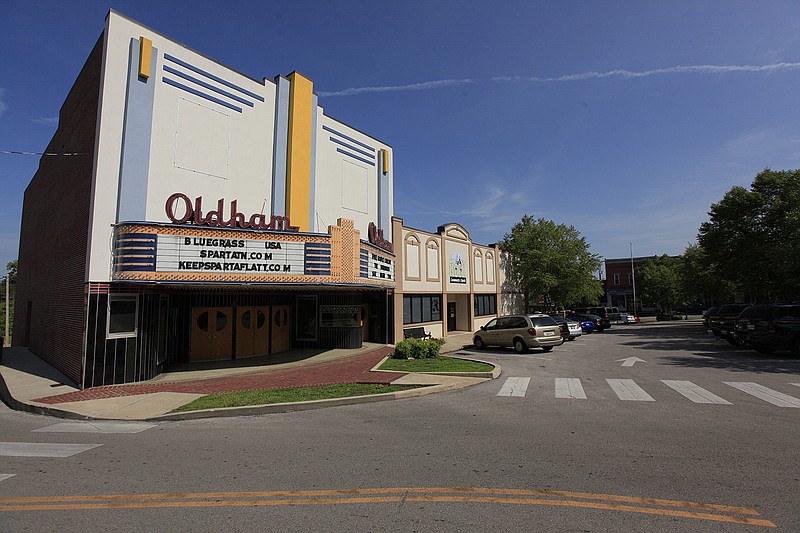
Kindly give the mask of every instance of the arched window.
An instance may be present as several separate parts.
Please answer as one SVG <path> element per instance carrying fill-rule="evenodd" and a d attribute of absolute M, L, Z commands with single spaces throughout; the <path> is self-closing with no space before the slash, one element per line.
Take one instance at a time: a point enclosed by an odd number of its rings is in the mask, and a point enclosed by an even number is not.
<path fill-rule="evenodd" d="M 405 269 L 405 279 L 410 280 L 420 280 L 420 239 L 415 235 L 411 234 L 406 237 L 404 245 Z"/>
<path fill-rule="evenodd" d="M 426 264 L 427 268 L 426 277 L 427 281 L 440 281 L 440 250 L 438 241 L 434 239 L 429 239 L 426 244 Z"/>
<path fill-rule="evenodd" d="M 495 267 L 494 254 L 491 252 L 486 252 L 486 280 L 487 284 L 495 284 Z"/>
<path fill-rule="evenodd" d="M 483 256 L 480 250 L 476 249 L 473 252 L 473 263 L 474 277 L 475 283 L 483 284 L 483 278 Z"/>

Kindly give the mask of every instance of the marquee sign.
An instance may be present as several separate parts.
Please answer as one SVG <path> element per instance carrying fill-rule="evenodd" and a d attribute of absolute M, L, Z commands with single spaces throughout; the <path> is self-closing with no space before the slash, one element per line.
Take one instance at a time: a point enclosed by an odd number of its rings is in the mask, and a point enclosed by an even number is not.
<path fill-rule="evenodd" d="M 370 222 L 368 228 L 368 239 L 370 243 L 386 251 L 393 253 L 393 244 L 384 238 L 384 230 L 376 226 L 374 222 Z"/>
<path fill-rule="evenodd" d="M 181 193 L 175 193 L 168 198 L 165 205 L 166 216 L 175 224 L 190 224 L 220 227 L 299 232 L 299 226 L 291 226 L 289 218 L 284 216 L 270 216 L 267 223 L 267 215 L 260 213 L 253 214 L 248 218 L 237 210 L 237 200 L 231 200 L 228 219 L 225 215 L 225 201 L 223 197 L 217 201 L 217 209 L 208 211 L 204 214 L 202 208 L 202 197 L 197 197 L 193 203 L 189 197 Z"/>
<path fill-rule="evenodd" d="M 304 250 L 304 243 L 275 240 L 259 240 L 201 237 L 191 237 L 176 235 L 159 234 L 157 238 L 157 247 L 156 272 L 179 272 L 244 273 L 303 274 L 305 261 Z"/>

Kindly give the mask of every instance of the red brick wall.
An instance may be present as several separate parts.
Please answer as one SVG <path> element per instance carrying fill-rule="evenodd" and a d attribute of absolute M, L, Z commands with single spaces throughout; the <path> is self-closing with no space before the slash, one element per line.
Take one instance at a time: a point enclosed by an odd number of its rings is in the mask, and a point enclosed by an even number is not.
<path fill-rule="evenodd" d="M 80 385 L 84 344 L 86 258 L 95 138 L 102 60 L 103 41 L 101 37 L 86 62 L 61 109 L 58 128 L 46 151 L 50 153 L 76 153 L 80 155 L 41 156 L 39 168 L 25 192 L 21 230 L 13 343 L 17 345 L 27 345 L 29 349 Z"/>

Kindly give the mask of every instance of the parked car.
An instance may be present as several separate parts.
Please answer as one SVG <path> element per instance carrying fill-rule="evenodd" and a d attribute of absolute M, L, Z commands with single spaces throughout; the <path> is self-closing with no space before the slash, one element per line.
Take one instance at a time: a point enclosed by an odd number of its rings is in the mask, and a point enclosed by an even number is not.
<path fill-rule="evenodd" d="M 573 313 L 566 316 L 568 319 L 576 321 L 580 323 L 584 333 L 591 333 L 596 331 L 601 332 L 605 328 L 603 325 L 603 319 L 597 315 L 577 313 Z"/>
<path fill-rule="evenodd" d="M 612 307 L 586 307 L 584 308 L 577 308 L 573 311 L 578 314 L 595 315 L 601 319 L 601 324 L 597 327 L 598 331 L 603 331 L 603 330 L 611 327 L 611 318 L 615 315 Z"/>
<path fill-rule="evenodd" d="M 744 341 L 736 335 L 736 326 L 738 315 L 750 305 L 748 304 L 728 304 L 720 306 L 714 314 L 708 314 L 709 322 L 709 327 L 711 331 L 716 337 L 726 339 L 732 346 L 742 346 Z"/>
<path fill-rule="evenodd" d="M 551 315 L 552 317 L 561 328 L 561 335 L 565 341 L 572 340 L 579 336 L 583 333 L 581 326 L 578 322 L 567 319 L 559 315 Z"/>
<path fill-rule="evenodd" d="M 492 319 L 473 334 L 473 344 L 479 349 L 489 346 L 513 347 L 517 353 L 523 353 L 532 347 L 541 348 L 546 352 L 551 350 L 555 346 L 563 344 L 564 340 L 561 335 L 561 329 L 551 316 L 543 314 L 534 314 L 530 315 L 519 315 L 505 316 Z"/>
<path fill-rule="evenodd" d="M 769 354 L 779 350 L 788 350 L 796 355 L 800 355 L 800 305 L 752 305 L 743 310 L 737 318 L 736 329 L 737 336 L 748 345 L 760 353 Z"/>
<path fill-rule="evenodd" d="M 625 319 L 624 323 L 629 324 L 633 324 L 640 323 L 640 320 L 638 316 L 630 314 L 624 314 Z"/>

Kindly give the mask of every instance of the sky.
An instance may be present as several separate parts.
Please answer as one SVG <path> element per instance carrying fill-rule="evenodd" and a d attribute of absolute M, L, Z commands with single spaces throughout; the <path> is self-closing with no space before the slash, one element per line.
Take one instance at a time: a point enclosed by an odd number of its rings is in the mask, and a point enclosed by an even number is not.
<path fill-rule="evenodd" d="M 0 0 L 0 272 L 17 257 L 23 193 L 38 166 L 39 156 L 55 132 L 59 109 L 102 30 L 110 8 L 256 80 L 297 71 L 312 80 L 324 113 L 393 146 L 394 212 L 408 226 L 430 232 L 451 221 L 463 225 L 477 244 L 498 243 L 525 214 L 577 228 L 595 254 L 603 258 L 681 254 L 693 242 L 712 205 L 734 186 L 748 187 L 760 170 L 800 169 L 800 1 L 740 1 L 456 0 L 390 1 L 230 0 L 225 2 L 198 0 Z"/>

